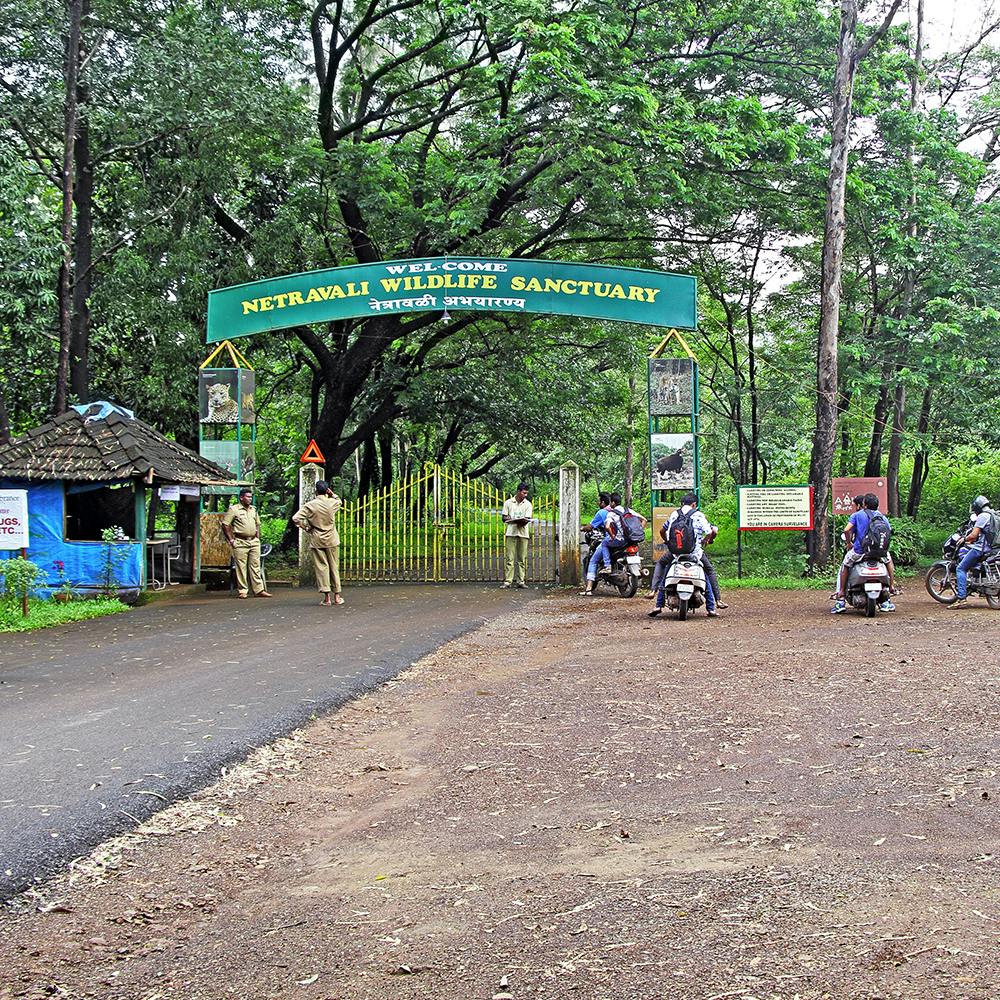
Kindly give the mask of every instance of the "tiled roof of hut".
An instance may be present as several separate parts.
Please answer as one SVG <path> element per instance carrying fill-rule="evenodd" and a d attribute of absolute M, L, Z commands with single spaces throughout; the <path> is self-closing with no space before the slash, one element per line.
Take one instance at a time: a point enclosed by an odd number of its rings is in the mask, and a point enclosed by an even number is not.
<path fill-rule="evenodd" d="M 0 477 L 33 480 L 107 481 L 150 477 L 163 482 L 196 485 L 226 485 L 236 482 L 229 473 L 196 453 L 168 439 L 153 427 L 108 404 L 93 404 L 82 412 L 72 409 L 0 447 Z"/>

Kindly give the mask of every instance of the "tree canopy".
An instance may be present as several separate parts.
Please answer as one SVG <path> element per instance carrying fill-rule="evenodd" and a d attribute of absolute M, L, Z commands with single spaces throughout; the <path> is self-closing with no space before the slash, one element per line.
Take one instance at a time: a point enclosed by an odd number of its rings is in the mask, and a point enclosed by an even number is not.
<path fill-rule="evenodd" d="M 996 350 L 1000 60 L 989 29 L 955 52 L 921 52 L 916 23 L 887 3 L 859 12 L 844 181 L 842 292 L 832 358 L 815 348 L 824 302 L 824 211 L 836 142 L 837 49 L 853 0 L 831 7 L 804 0 L 741 0 L 479 4 L 452 0 L 314 0 L 301 6 L 273 0 L 110 2 L 106 0 L 7 0 L 0 16 L 0 436 L 18 432 L 76 400 L 113 397 L 189 445 L 197 439 L 196 368 L 203 356 L 207 291 L 214 287 L 315 268 L 444 254 L 583 260 L 686 271 L 699 278 L 701 327 L 694 339 L 705 391 L 703 478 L 717 492 L 735 483 L 797 481 L 806 477 L 820 433 L 829 472 L 888 474 L 894 511 L 916 514 L 936 461 L 960 448 L 996 446 L 988 405 L 997 391 Z M 348 488 L 363 492 L 427 460 L 451 461 L 472 476 L 548 475 L 567 456 L 602 484 L 621 477 L 629 440 L 644 455 L 641 391 L 645 356 L 658 333 L 578 320 L 457 313 L 372 316 L 258 336 L 246 346 L 258 371 L 263 482 L 285 488 L 301 445 L 313 436 Z"/>

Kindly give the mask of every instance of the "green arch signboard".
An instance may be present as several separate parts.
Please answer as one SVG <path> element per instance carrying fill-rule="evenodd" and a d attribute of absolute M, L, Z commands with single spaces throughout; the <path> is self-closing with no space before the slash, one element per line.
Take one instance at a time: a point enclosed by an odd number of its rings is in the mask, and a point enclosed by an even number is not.
<path fill-rule="evenodd" d="M 345 319 L 386 317 L 411 312 L 469 310 L 556 314 L 685 329 L 696 328 L 696 279 L 692 276 L 653 270 L 515 258 L 437 257 L 347 266 L 278 277 L 209 292 L 207 340 L 212 342 L 300 325 Z"/>

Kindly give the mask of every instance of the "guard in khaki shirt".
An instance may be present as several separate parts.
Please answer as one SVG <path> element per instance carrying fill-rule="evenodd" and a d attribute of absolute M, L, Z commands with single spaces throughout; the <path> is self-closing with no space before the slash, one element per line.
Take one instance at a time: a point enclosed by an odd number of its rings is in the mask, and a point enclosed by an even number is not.
<path fill-rule="evenodd" d="M 319 480 L 315 486 L 316 496 L 293 515 L 293 522 L 309 536 L 318 591 L 325 596 L 321 605 L 343 604 L 338 561 L 339 537 L 334 518 L 341 507 L 342 502 L 325 481 Z M 333 599 L 331 602 L 331 576 L 332 578 Z"/>
<path fill-rule="evenodd" d="M 502 520 L 505 525 L 505 580 L 501 585 L 502 589 L 510 588 L 513 582 L 520 590 L 525 588 L 525 566 L 529 547 L 530 527 L 533 515 L 532 503 L 527 498 L 529 490 L 528 483 L 521 482 L 514 496 L 505 500 L 502 510 Z"/>
<path fill-rule="evenodd" d="M 252 504 L 252 489 L 246 488 L 240 490 L 238 504 L 229 508 L 222 518 L 222 529 L 233 550 L 239 599 L 248 598 L 248 590 L 252 587 L 255 596 L 269 599 L 272 595 L 265 589 L 261 571 L 260 520 L 256 509 Z"/>

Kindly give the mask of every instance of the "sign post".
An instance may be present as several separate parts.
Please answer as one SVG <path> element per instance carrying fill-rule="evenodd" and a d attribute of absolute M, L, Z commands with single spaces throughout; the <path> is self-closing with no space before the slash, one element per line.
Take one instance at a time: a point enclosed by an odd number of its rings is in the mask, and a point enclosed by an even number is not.
<path fill-rule="evenodd" d="M 325 458 L 314 440 L 311 440 L 300 458 L 299 481 L 299 501 L 300 507 L 315 498 L 316 494 L 315 484 L 324 478 L 324 466 Z M 315 584 L 315 573 L 311 546 L 306 531 L 299 529 L 299 585 L 305 587 Z"/>
<path fill-rule="evenodd" d="M 0 493 L 0 550 L 20 550 L 21 557 L 26 559 L 29 545 L 29 524 L 27 490 L 5 490 Z M 22 611 L 25 618 L 29 613 L 27 588 L 22 596 Z"/>
<path fill-rule="evenodd" d="M 738 577 L 742 578 L 742 535 L 743 531 L 780 530 L 809 531 L 813 529 L 813 487 L 808 485 L 767 486 L 739 485 L 738 490 L 738 541 L 737 545 Z"/>
<path fill-rule="evenodd" d="M 884 513 L 888 506 L 888 497 L 887 482 L 885 477 L 835 477 L 832 481 L 832 501 L 833 505 L 832 514 L 837 515 L 849 515 L 853 513 L 853 497 L 860 494 L 872 493 L 878 497 L 880 510 Z"/>

